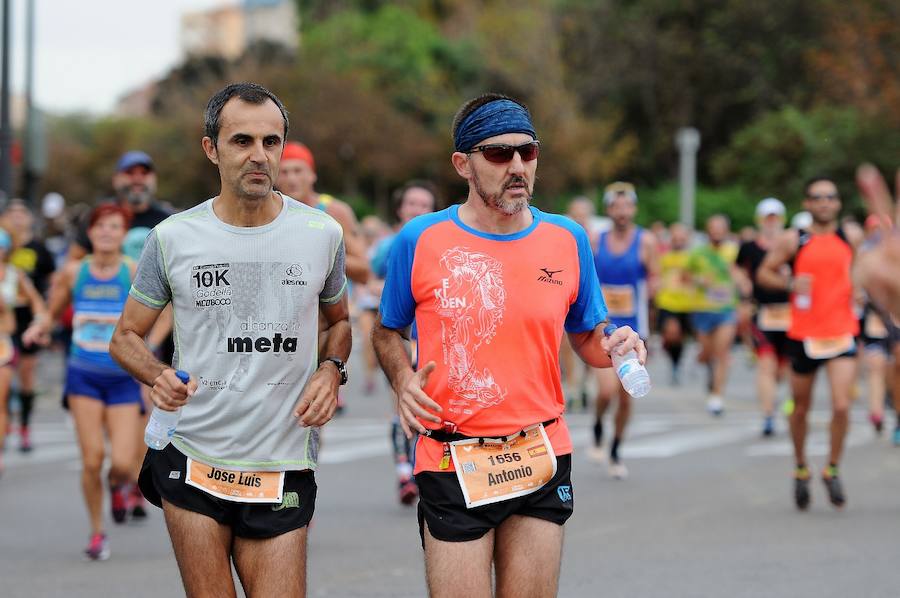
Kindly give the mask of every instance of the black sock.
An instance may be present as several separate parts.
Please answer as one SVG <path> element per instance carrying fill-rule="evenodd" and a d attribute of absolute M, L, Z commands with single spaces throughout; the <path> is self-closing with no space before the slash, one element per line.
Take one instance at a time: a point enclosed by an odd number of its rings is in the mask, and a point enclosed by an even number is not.
<path fill-rule="evenodd" d="M 594 440 L 594 445 L 599 447 L 602 443 L 603 435 L 603 427 L 602 420 L 598 419 L 595 423 L 593 428 Z"/>
<path fill-rule="evenodd" d="M 20 422 L 23 427 L 29 427 L 30 419 L 33 408 L 35 397 L 35 392 L 29 392 L 19 391 L 19 397 L 21 406 L 20 417 Z"/>
<path fill-rule="evenodd" d="M 615 437 L 611 443 L 610 456 L 611 461 L 616 463 L 619 461 L 618 452 L 621 440 L 619 437 Z"/>
<path fill-rule="evenodd" d="M 674 343 L 672 344 L 666 344 L 664 348 L 670 357 L 673 367 L 677 368 L 679 365 L 683 350 L 683 343 Z"/>

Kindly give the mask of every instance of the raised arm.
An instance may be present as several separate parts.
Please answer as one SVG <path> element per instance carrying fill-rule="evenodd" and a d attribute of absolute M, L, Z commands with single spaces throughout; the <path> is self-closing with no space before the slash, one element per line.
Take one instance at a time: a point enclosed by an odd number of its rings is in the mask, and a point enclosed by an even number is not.
<path fill-rule="evenodd" d="M 773 290 L 790 291 L 792 277 L 785 268 L 797 252 L 799 237 L 798 232 L 794 229 L 788 229 L 780 235 L 773 246 L 767 253 L 757 272 L 756 281 L 761 287 Z"/>

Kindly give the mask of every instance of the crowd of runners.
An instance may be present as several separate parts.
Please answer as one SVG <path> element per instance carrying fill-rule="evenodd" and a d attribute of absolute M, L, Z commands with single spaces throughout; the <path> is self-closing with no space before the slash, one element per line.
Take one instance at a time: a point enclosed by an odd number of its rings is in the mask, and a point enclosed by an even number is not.
<path fill-rule="evenodd" d="M 577 197 L 563 217 L 531 206 L 541 144 L 527 108 L 509 97 L 488 93 L 464 104 L 454 120 L 451 166 L 469 187 L 467 198 L 446 208 L 430 181 L 412 180 L 394 192 L 390 218 L 357 217 L 347 203 L 317 191 L 314 152 L 291 138 L 286 108 L 270 91 L 253 84 L 236 84 L 219 91 L 207 104 L 203 150 L 220 172 L 221 190 L 180 213 L 156 199 L 157 172 L 151 155 L 129 150 L 111 167 L 114 195 L 71 224 L 65 247 L 38 233 L 60 227 L 47 217 L 40 227 L 27 203 L 8 201 L 0 221 L 0 439 L 6 451 L 34 451 L 30 420 L 37 390 L 60 382 L 81 450 L 81 487 L 89 519 L 88 559 L 105 560 L 110 554 L 104 502 L 115 523 L 148 516 L 148 502 L 162 508 L 186 591 L 191 595 L 233 595 L 232 562 L 248 595 L 304 595 L 307 529 L 315 508 L 315 467 L 325 423 L 358 398 L 345 395 L 352 336 L 359 344 L 351 368 L 362 394 L 371 394 L 387 380 L 395 400 L 395 417 L 384 426 L 394 459 L 397 499 L 403 505 L 416 505 L 431 595 L 481 594 L 495 583 L 498 596 L 514 595 L 512 587 L 532 586 L 535 597 L 556 595 L 564 524 L 572 512 L 571 452 L 566 410 L 594 410 L 593 436 L 586 452 L 616 480 L 626 480 L 627 432 L 636 405 L 610 366 L 609 352 L 635 349 L 644 361 L 646 344 L 660 346 L 653 359 L 670 361 L 670 375 L 654 386 L 684 386 L 687 354 L 707 371 L 695 404 L 714 418 L 726 417 L 732 404 L 727 385 L 735 345 L 744 344 L 753 358 L 762 438 L 789 434 L 794 446 L 793 496 L 797 509 L 807 509 L 816 465 L 831 503 L 840 509 L 847 500 L 840 469 L 853 400 L 865 400 L 872 428 L 900 447 L 900 335 L 892 287 L 859 264 L 896 249 L 885 238 L 896 236 L 883 202 L 862 224 L 843 216 L 837 184 L 826 176 L 810 179 L 801 190 L 803 211 L 793 216 L 778 198 L 760 198 L 755 208 L 755 228 L 736 233 L 725 215 L 713 215 L 700 232 L 678 223 L 639 227 L 640 189 L 625 181 L 610 182 L 600 198 Z M 811 464 L 804 452 L 813 383 L 820 369 L 827 379 L 831 398 L 830 453 L 822 464 Z M 161 451 L 147 450 L 141 436 L 152 408 L 181 412 L 171 444 Z M 65 380 L 45 380 L 36 371 L 39 350 L 49 345 L 66 352 Z"/>

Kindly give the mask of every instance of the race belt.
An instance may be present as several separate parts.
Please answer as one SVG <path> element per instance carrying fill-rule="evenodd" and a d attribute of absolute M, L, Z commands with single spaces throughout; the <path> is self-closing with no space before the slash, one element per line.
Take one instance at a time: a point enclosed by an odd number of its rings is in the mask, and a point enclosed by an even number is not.
<path fill-rule="evenodd" d="M 543 487 L 556 475 L 557 461 L 546 433 L 544 422 L 527 427 L 516 434 L 494 438 L 485 437 L 460 439 L 444 443 L 444 456 L 441 461 L 440 469 L 448 469 L 451 456 L 456 466 L 455 471 L 467 509 L 508 500 L 533 493 Z"/>

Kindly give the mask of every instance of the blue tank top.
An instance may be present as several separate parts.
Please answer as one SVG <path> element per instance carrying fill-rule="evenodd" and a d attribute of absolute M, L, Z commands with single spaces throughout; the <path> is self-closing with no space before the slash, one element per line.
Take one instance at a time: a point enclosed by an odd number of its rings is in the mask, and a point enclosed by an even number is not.
<path fill-rule="evenodd" d="M 594 257 L 595 267 L 609 314 L 609 321 L 619 326 L 628 325 L 642 337 L 646 339 L 649 335 L 648 314 L 648 301 L 646 281 L 647 275 L 646 269 L 640 258 L 640 247 L 641 237 L 644 232 L 641 227 L 637 227 L 632 242 L 625 252 L 618 254 L 611 253 L 607 246 L 608 232 L 603 232 L 600 237 L 597 251 Z"/>
<path fill-rule="evenodd" d="M 131 284 L 131 274 L 126 260 L 122 261 L 118 272 L 112 279 L 100 280 L 90 272 L 90 259 L 85 259 L 80 266 L 72 292 L 73 313 L 73 332 L 69 364 L 80 368 L 106 373 L 126 373 L 109 355 L 109 345 L 116 325 L 123 310 Z"/>

